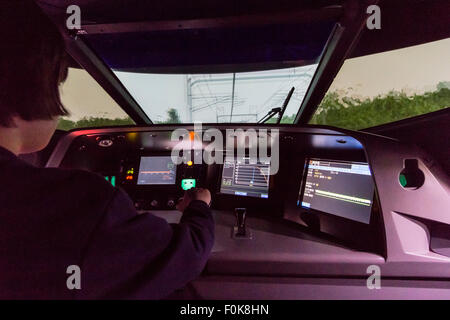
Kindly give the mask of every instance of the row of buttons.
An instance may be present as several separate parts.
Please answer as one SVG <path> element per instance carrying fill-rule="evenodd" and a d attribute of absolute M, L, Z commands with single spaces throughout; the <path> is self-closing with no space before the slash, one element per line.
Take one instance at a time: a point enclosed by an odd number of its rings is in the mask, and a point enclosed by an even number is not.
<path fill-rule="evenodd" d="M 151 200 L 140 200 L 136 201 L 134 205 L 135 205 L 136 209 L 141 210 L 162 208 L 161 205 L 159 201 L 155 199 Z M 176 204 L 175 200 L 171 198 L 169 198 L 166 203 L 165 207 L 171 209 L 175 208 Z"/>

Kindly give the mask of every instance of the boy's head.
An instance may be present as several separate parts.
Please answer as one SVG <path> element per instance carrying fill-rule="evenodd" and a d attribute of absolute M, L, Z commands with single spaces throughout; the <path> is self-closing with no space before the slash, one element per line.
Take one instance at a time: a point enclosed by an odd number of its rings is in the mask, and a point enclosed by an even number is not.
<path fill-rule="evenodd" d="M 29 131 L 42 130 L 34 134 L 42 136 L 41 143 L 36 143 L 45 146 L 54 130 L 59 116 L 68 114 L 60 101 L 59 86 L 67 76 L 68 68 L 66 64 L 64 42 L 56 27 L 32 0 L 1 0 L 0 5 L 0 128 L 17 128 Z M 23 136 L 32 136 L 32 132 L 27 132 Z"/>

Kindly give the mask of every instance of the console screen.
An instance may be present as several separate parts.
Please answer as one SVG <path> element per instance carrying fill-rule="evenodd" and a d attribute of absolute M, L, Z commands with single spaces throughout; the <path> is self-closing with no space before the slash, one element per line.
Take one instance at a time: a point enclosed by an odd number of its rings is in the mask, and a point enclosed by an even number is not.
<path fill-rule="evenodd" d="M 245 157 L 241 158 L 225 159 L 223 168 L 220 192 L 226 194 L 230 194 L 242 196 L 265 198 L 268 198 L 269 181 L 270 173 L 270 160 L 264 161 L 259 160 L 255 163 L 251 163 L 249 158 Z"/>
<path fill-rule="evenodd" d="M 171 185 L 176 183 L 176 167 L 172 160 L 170 156 L 153 156 L 149 157 L 141 157 L 138 178 L 137 185 Z"/>
<path fill-rule="evenodd" d="M 374 186 L 369 167 L 367 163 L 349 162 L 310 159 L 307 160 L 306 177 L 304 181 L 303 194 L 299 195 L 298 205 L 302 207 L 320 211 L 367 224 L 370 222 L 371 209 L 374 193 Z"/>

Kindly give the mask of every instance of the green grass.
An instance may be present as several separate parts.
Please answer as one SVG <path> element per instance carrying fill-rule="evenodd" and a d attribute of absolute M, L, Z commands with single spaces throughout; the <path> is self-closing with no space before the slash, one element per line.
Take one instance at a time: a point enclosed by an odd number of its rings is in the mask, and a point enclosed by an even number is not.
<path fill-rule="evenodd" d="M 325 97 L 312 118 L 309 123 L 312 124 L 329 125 L 353 130 L 357 130 L 388 123 L 411 117 L 436 111 L 446 108 L 450 106 L 450 89 L 446 87 L 438 87 L 438 90 L 431 92 L 427 92 L 421 95 L 416 94 L 412 96 L 408 96 L 404 93 L 398 92 L 390 92 L 384 96 L 379 96 L 362 100 L 349 97 L 342 98 L 335 92 L 328 93 Z"/>

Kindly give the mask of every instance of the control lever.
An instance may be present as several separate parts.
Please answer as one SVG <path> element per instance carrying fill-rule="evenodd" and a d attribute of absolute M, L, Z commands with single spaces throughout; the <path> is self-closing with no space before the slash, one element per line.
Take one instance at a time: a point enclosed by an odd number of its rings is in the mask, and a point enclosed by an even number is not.
<path fill-rule="evenodd" d="M 251 233 L 249 228 L 247 228 L 246 221 L 246 208 L 235 208 L 236 223 L 232 230 L 232 237 L 235 238 L 251 239 Z"/>
<path fill-rule="evenodd" d="M 246 223 L 245 225 L 246 219 L 246 209 L 244 208 L 236 208 L 235 210 L 236 218 L 237 230 L 236 235 L 241 236 L 245 236 L 246 232 Z"/>

